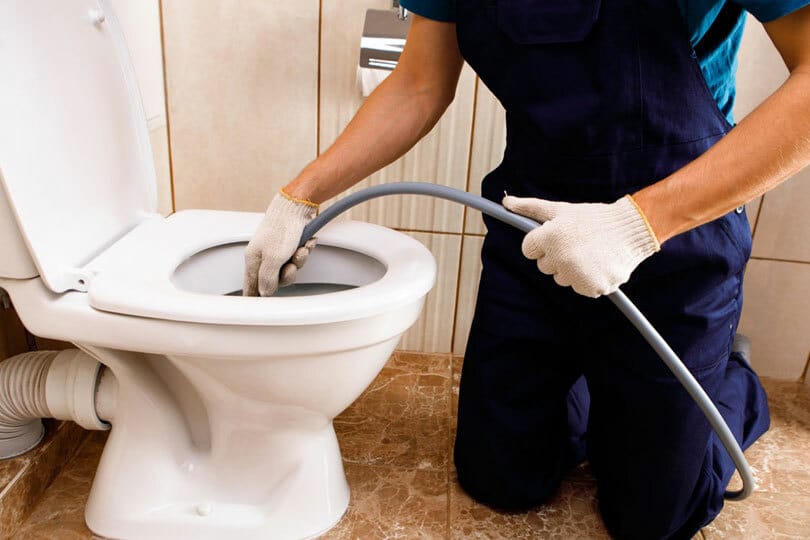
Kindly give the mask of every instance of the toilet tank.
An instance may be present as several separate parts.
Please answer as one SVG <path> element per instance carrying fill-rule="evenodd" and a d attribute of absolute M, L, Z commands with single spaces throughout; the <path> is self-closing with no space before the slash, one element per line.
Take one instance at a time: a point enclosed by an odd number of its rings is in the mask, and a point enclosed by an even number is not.
<path fill-rule="evenodd" d="M 147 126 L 135 75 L 122 33 L 108 0 L 5 0 L 0 3 L 0 244 L 0 277 L 21 278 L 39 275 L 52 291 L 85 290 L 89 280 L 82 267 L 132 229 L 156 213 L 156 179 Z"/>

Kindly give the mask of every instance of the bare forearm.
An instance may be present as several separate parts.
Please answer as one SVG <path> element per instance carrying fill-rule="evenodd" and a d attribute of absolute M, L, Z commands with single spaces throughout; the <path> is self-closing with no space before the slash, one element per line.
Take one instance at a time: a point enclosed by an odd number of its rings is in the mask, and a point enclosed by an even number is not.
<path fill-rule="evenodd" d="M 725 137 L 698 159 L 661 181 L 636 193 L 634 197 L 647 216 L 661 243 L 678 234 L 717 218 L 773 188 L 803 168 L 810 164 L 810 67 L 796 68 L 785 84 L 742 121 Z"/>
<path fill-rule="evenodd" d="M 320 203 L 339 194 L 359 181 L 399 158 L 431 130 L 453 99 L 463 62 L 458 46 L 454 24 L 433 21 L 414 14 L 405 47 L 397 67 L 369 97 L 346 128 L 330 148 L 304 169 L 285 189 L 290 196 Z"/>
<path fill-rule="evenodd" d="M 320 203 L 339 194 L 361 180 L 399 158 L 432 129 L 447 107 L 444 96 L 438 96 L 430 89 L 414 88 L 412 83 L 406 80 L 407 76 L 394 71 L 366 101 L 346 128 L 329 149 L 308 166 L 285 189 L 288 193 Z"/>
<path fill-rule="evenodd" d="M 810 163 L 810 42 L 805 37 L 810 34 L 810 5 L 763 25 L 791 73 L 785 84 L 750 114 L 724 138 L 698 159 L 661 181 L 635 194 L 636 200 L 647 216 L 661 243 L 680 233 L 712 220 L 768 191 Z"/>

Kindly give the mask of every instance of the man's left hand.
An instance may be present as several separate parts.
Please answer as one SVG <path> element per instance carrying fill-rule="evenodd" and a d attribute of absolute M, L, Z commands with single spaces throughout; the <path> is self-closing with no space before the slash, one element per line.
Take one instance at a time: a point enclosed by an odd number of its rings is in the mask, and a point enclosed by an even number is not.
<path fill-rule="evenodd" d="M 630 275 L 642 261 L 660 249 L 660 245 L 647 220 L 629 194 L 611 204 L 597 203 L 574 203 L 557 202 L 534 198 L 505 197 L 501 203 L 509 210 L 543 223 L 525 236 L 522 246 L 523 254 L 528 258 L 536 260 L 540 271 L 553 277 L 560 286 L 570 286 L 579 294 L 594 298 L 614 292 L 629 279 Z"/>

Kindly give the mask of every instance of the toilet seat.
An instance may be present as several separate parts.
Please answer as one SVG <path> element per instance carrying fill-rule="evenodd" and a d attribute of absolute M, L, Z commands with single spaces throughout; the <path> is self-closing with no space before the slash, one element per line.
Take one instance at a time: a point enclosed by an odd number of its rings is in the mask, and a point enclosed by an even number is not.
<path fill-rule="evenodd" d="M 385 267 L 385 273 L 376 281 L 352 289 L 312 296 L 264 298 L 202 294 L 180 289 L 172 281 L 172 275 L 184 260 L 207 248 L 249 241 L 263 215 L 255 213 L 202 210 L 190 210 L 177 213 L 165 219 L 159 216 L 146 220 L 87 265 L 89 303 L 95 309 L 113 313 L 166 320 L 227 325 L 292 325 L 329 323 L 371 316 L 412 301 L 432 289 L 435 272 L 435 262 L 430 252 L 417 240 L 384 227 L 351 221 L 334 222 L 323 228 L 317 236 L 319 245 L 327 245 L 358 252 L 377 260 Z"/>

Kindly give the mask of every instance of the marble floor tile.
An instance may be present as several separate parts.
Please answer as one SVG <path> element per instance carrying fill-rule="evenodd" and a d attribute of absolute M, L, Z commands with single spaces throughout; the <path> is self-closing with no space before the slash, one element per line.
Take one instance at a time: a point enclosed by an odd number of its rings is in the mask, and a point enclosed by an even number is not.
<path fill-rule="evenodd" d="M 15 477 L 19 475 L 37 456 L 50 442 L 63 426 L 61 421 L 46 418 L 43 422 L 45 433 L 39 447 L 34 450 L 12 458 L 0 461 L 0 493 L 2 493 Z"/>
<path fill-rule="evenodd" d="M 789 382 L 764 379 L 763 384 L 767 393 L 771 415 L 771 427 L 746 453 L 754 471 L 759 491 L 810 496 L 810 389 L 805 385 Z M 808 527 L 810 527 L 810 509 L 808 509 Z"/>
<path fill-rule="evenodd" d="M 453 426 L 455 429 L 455 422 L 457 421 L 459 389 L 461 376 L 461 371 L 463 363 L 463 358 L 455 355 L 451 360 L 451 375 L 452 379 L 451 398 L 451 415 L 453 422 Z"/>
<path fill-rule="evenodd" d="M 5 475 L 9 474 L 19 467 L 0 492 L 0 538 L 12 537 L 18 528 L 30 515 L 37 501 L 50 491 L 52 482 L 67 465 L 86 436 L 86 432 L 72 422 L 63 422 L 50 419 L 44 421 L 46 430 L 44 439 L 38 447 L 24 455 L 9 461 Z"/>
<path fill-rule="evenodd" d="M 0 492 L 2 492 L 9 483 L 22 471 L 25 466 L 29 463 L 30 459 L 27 455 L 24 455 L 2 461 L 0 461 Z"/>
<path fill-rule="evenodd" d="M 597 508 L 595 482 L 587 463 L 571 471 L 553 500 L 532 512 L 501 514 L 473 501 L 458 485 L 451 460 L 461 359 L 450 355 L 423 355 L 397 352 L 361 398 L 334 421 L 344 455 L 344 465 L 352 493 L 349 509 L 343 519 L 321 538 L 332 540 L 419 538 L 428 539 L 599 539 L 608 537 Z M 747 453 L 759 481 L 759 489 L 747 502 L 727 504 L 718 518 L 696 536 L 695 540 L 788 538 L 810 539 L 810 475 L 807 456 L 810 449 L 810 389 L 807 385 L 764 380 L 772 412 L 772 428 Z M 69 466 L 59 475 L 13 539 L 93 539 L 83 520 L 84 506 L 106 435 L 97 431 L 89 436 Z"/>
<path fill-rule="evenodd" d="M 703 529 L 704 539 L 709 540 L 794 539 L 810 539 L 810 496 L 757 491 L 748 499 L 739 503 L 727 503 L 719 516 L 708 526 Z"/>
<path fill-rule="evenodd" d="M 48 539 L 71 540 L 98 538 L 89 531 L 84 520 L 84 508 L 101 454 L 109 432 L 94 431 L 88 436 L 70 463 L 50 486 L 45 495 L 34 508 L 28 519 L 18 531 L 14 538 L 29 540 L 44 540 Z"/>
<path fill-rule="evenodd" d="M 456 433 L 458 421 L 458 405 L 461 370 L 463 362 L 463 358 L 459 356 L 453 356 L 451 359 L 451 377 L 450 400 L 450 414 L 448 424 L 447 453 L 448 459 L 448 470 L 451 477 L 455 477 L 455 466 L 453 460 L 453 456 Z"/>
<path fill-rule="evenodd" d="M 346 464 L 347 479 L 351 487 L 351 501 L 346 514 L 339 524 L 320 538 L 332 540 L 377 539 L 445 539 L 448 520 L 447 479 L 445 471 L 425 470 L 407 470 L 391 467 L 381 467 Z"/>
<path fill-rule="evenodd" d="M 450 374 L 449 355 L 427 355 L 395 353 L 378 376 L 360 398 L 335 419 L 334 423 L 344 460 L 350 463 L 370 465 L 385 465 L 417 469 L 444 470 L 447 461 L 446 442 L 448 435 Z"/>
<path fill-rule="evenodd" d="M 593 483 L 565 480 L 557 493 L 548 503 L 535 510 L 519 513 L 497 512 L 472 500 L 467 494 L 463 492 L 457 482 L 452 483 L 450 491 L 450 539 L 460 539 L 492 540 L 499 539 L 557 539 L 561 540 L 578 539 L 606 539 L 610 538 L 598 513 L 595 487 Z"/>
<path fill-rule="evenodd" d="M 351 500 L 346 514 L 337 526 L 321 537 L 330 540 L 364 539 L 368 538 L 407 539 L 416 538 L 437 539 L 446 537 L 447 517 L 447 479 L 445 471 L 405 470 L 399 468 L 369 466 L 346 463 L 345 468 L 348 481 L 351 487 Z M 106 433 L 96 432 L 90 436 L 71 463 L 53 484 L 14 538 L 38 540 L 52 539 L 81 540 L 96 538 L 84 523 L 84 508 L 94 475 L 106 438 Z"/>

